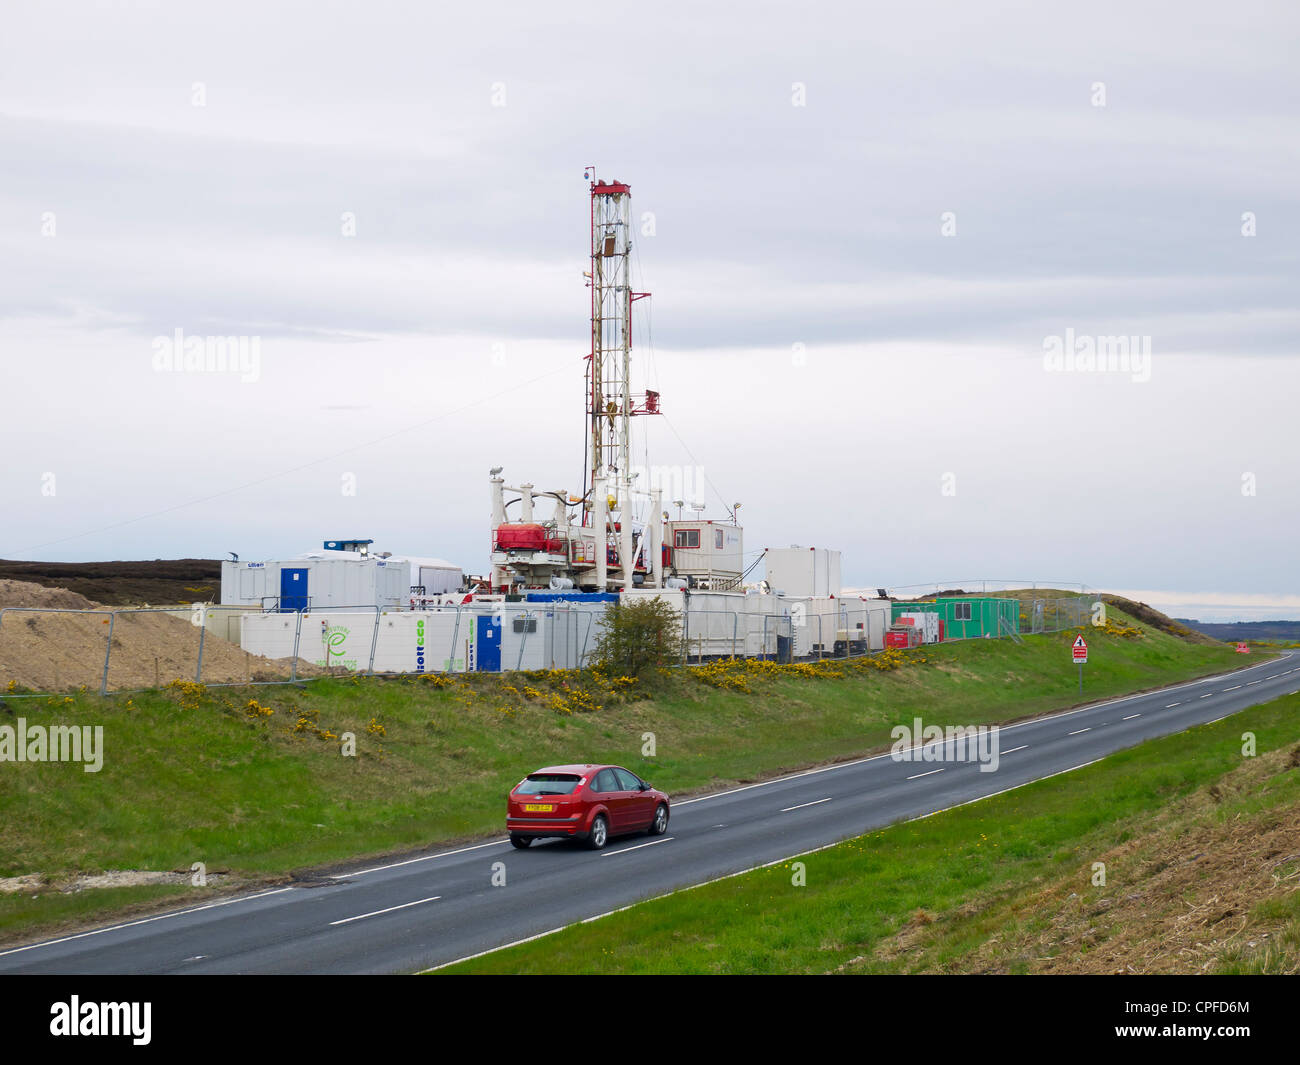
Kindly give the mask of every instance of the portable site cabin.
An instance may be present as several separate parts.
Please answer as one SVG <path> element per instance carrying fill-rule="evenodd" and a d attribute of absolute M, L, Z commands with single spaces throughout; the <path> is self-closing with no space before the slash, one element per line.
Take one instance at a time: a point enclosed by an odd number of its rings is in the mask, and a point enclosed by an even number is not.
<path fill-rule="evenodd" d="M 795 601 L 795 654 L 800 657 L 843 653 L 846 649 L 854 654 L 868 650 L 882 650 L 885 645 L 885 635 L 892 621 L 890 601 L 861 597 L 810 597 Z"/>
<path fill-rule="evenodd" d="M 716 590 L 736 589 L 744 574 L 742 527 L 734 523 L 700 519 L 680 519 L 666 522 L 665 545 L 668 549 L 673 574 L 689 581 L 692 586 Z"/>
<path fill-rule="evenodd" d="M 838 597 L 841 593 L 841 556 L 839 551 L 823 548 L 807 548 L 792 546 L 788 548 L 768 548 L 764 554 L 766 580 L 772 593 L 796 598 L 823 597 Z"/>
<path fill-rule="evenodd" d="M 321 549 L 300 554 L 291 559 L 245 562 L 228 560 L 222 563 L 221 603 L 272 612 L 351 608 L 399 609 L 430 605 L 426 600 L 457 591 L 465 583 L 461 567 L 447 560 L 416 556 L 371 553 L 368 540 L 326 541 Z"/>
<path fill-rule="evenodd" d="M 295 613 L 246 614 L 242 619 L 241 646 L 245 651 L 273 658 L 299 657 L 315 665 L 337 667 L 355 671 L 411 673 L 499 671 L 521 669 L 577 668 L 586 664 L 597 637 L 606 602 L 538 601 L 504 602 L 502 597 L 484 597 L 458 607 L 370 612 L 317 610 Z"/>
<path fill-rule="evenodd" d="M 892 620 L 897 621 L 903 614 L 936 613 L 943 624 L 945 641 L 973 638 L 994 637 L 1020 633 L 1020 602 L 1015 599 L 980 596 L 954 596 L 919 602 L 894 602 L 892 606 Z"/>
<path fill-rule="evenodd" d="M 226 561 L 222 563 L 221 604 L 245 606 L 250 610 L 288 613 L 312 609 L 363 608 L 395 608 L 409 604 L 409 566 L 406 562 L 393 563 L 371 556 L 330 551 L 288 560 L 273 560 L 254 562 Z"/>
<path fill-rule="evenodd" d="M 391 552 L 372 554 L 368 546 L 374 541 L 325 541 L 321 552 L 310 552 L 295 556 L 295 560 L 331 560 L 341 558 L 362 561 L 372 557 L 384 562 L 387 566 L 396 567 L 405 564 L 409 570 L 408 594 L 410 607 L 421 605 L 420 600 L 453 592 L 462 587 L 465 580 L 461 567 L 454 563 L 436 558 L 395 554 Z"/>
<path fill-rule="evenodd" d="M 404 562 L 409 565 L 411 595 L 417 599 L 453 593 L 465 584 L 465 577 L 462 569 L 459 565 L 442 559 L 404 555 L 391 555 L 387 559 L 390 565 Z"/>
<path fill-rule="evenodd" d="M 881 649 L 890 620 L 889 601 L 855 598 L 777 596 L 772 594 L 645 589 L 622 593 L 624 601 L 650 596 L 666 600 L 683 620 L 682 637 L 686 656 L 692 660 L 726 657 L 783 657 L 800 658 Z"/>

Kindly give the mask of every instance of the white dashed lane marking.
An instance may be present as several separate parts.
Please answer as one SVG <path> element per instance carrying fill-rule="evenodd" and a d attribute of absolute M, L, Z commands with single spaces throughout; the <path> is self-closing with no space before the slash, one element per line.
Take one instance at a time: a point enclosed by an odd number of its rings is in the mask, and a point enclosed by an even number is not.
<path fill-rule="evenodd" d="M 631 852 L 646 847 L 668 842 L 676 837 L 663 837 L 663 838 L 634 846 L 612 851 L 608 851 L 601 855 L 601 857 L 615 856 Z"/>
<path fill-rule="evenodd" d="M 828 797 L 813 801 L 782 809 L 780 812 L 787 812 L 817 805 L 831 801 L 833 797 Z"/>
<path fill-rule="evenodd" d="M 429 902 L 436 901 L 442 897 L 435 896 L 423 899 L 352 917 L 331 922 L 330 926 L 336 926 L 367 918 L 392 912 Z"/>

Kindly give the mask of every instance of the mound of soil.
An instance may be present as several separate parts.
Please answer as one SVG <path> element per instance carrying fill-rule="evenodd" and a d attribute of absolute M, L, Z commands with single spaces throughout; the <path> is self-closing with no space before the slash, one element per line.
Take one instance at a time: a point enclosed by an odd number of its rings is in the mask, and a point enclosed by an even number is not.
<path fill-rule="evenodd" d="M 0 608 L 36 608 L 78 610 L 100 609 L 100 605 L 73 591 L 62 588 L 48 588 L 39 584 L 0 578 Z"/>
<path fill-rule="evenodd" d="M 198 676 L 200 629 L 185 618 L 158 612 L 118 610 L 115 620 L 108 610 L 73 591 L 10 580 L 0 580 L 0 608 L 19 607 L 36 609 L 6 610 L 0 618 L 0 692 L 9 686 L 37 691 L 99 690 L 108 653 L 108 691 L 157 687 L 178 680 L 224 683 L 289 679 L 293 659 L 271 659 L 251 654 L 208 631 L 203 636 L 202 673 Z M 316 676 L 328 672 L 299 658 L 298 676 Z M 85 609 L 91 613 L 58 613 Z"/>

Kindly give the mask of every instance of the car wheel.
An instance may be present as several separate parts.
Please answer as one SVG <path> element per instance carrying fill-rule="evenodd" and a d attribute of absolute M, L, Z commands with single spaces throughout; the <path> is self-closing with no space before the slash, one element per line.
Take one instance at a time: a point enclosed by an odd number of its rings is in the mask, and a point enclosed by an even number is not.
<path fill-rule="evenodd" d="M 510 834 L 510 841 L 513 846 L 518 849 L 527 849 L 533 841 L 531 837 L 526 837 L 514 834 Z"/>
<path fill-rule="evenodd" d="M 667 806 L 663 804 L 659 804 L 655 812 L 654 818 L 648 830 L 649 835 L 656 836 L 665 834 L 667 830 L 669 817 L 669 812 Z"/>
<path fill-rule="evenodd" d="M 602 849 L 606 844 L 608 837 L 608 822 L 603 814 L 598 814 L 594 820 L 587 839 L 587 846 L 591 849 Z"/>

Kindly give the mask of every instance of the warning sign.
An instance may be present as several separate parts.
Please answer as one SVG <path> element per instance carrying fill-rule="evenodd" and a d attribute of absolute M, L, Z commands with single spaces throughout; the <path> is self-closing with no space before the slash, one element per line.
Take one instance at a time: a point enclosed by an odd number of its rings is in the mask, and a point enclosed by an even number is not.
<path fill-rule="evenodd" d="M 1073 644 L 1072 653 L 1074 663 L 1086 664 L 1088 660 L 1087 645 L 1082 635 L 1079 634 Z"/>

